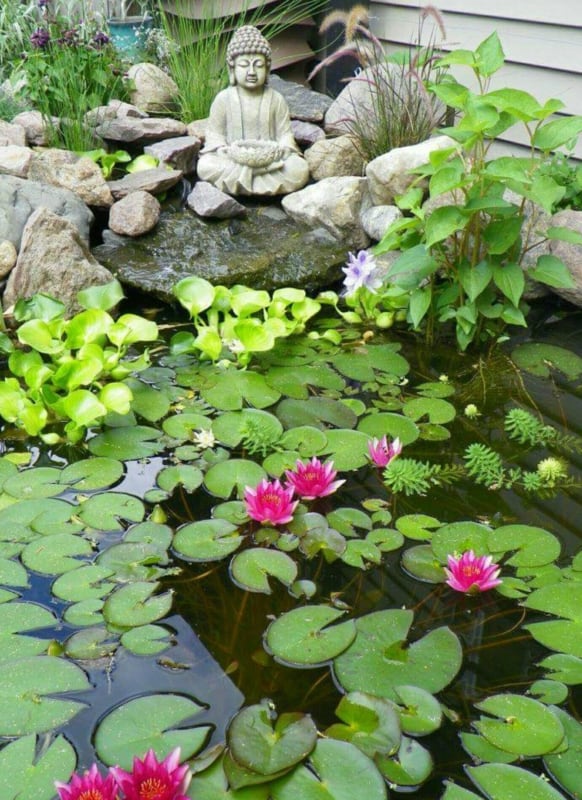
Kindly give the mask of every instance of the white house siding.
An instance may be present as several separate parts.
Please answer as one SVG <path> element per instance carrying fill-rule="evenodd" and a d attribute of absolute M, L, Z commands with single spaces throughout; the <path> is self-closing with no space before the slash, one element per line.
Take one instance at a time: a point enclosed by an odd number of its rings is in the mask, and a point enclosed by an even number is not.
<path fill-rule="evenodd" d="M 438 44 L 448 51 L 459 47 L 473 49 L 495 30 L 499 34 L 506 57 L 506 64 L 492 79 L 491 88 L 511 87 L 527 91 L 542 103 L 551 98 L 557 98 L 565 104 L 561 114 L 582 114 L 582 3 L 578 0 L 466 0 L 443 0 L 435 5 L 441 13 L 446 31 L 446 39 Z M 404 48 L 418 38 L 420 12 L 428 3 L 411 0 L 377 0 L 370 3 L 370 24 L 373 31 L 384 42 L 388 52 Z M 517 151 L 528 140 L 521 126 L 505 133 L 502 139 L 510 149 Z M 429 16 L 423 28 L 423 40 L 427 40 L 434 28 L 432 20 Z M 467 83 L 470 73 L 462 68 L 455 71 L 457 79 Z M 582 144 L 579 142 L 574 154 L 582 159 Z"/>

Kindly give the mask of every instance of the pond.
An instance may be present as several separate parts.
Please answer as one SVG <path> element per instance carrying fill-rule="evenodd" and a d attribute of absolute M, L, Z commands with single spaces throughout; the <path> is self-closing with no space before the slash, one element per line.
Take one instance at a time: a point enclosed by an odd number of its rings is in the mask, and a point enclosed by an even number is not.
<path fill-rule="evenodd" d="M 113 414 L 81 444 L 28 438 L 6 425 L 0 469 L 0 634 L 3 644 L 0 666 L 1 793 L 4 800 L 51 800 L 58 782 L 97 763 L 127 769 L 152 746 L 160 758 L 178 746 L 196 773 L 186 796 L 200 799 L 381 798 L 394 794 L 447 800 L 580 797 L 582 766 L 582 565 L 580 533 L 582 343 L 579 311 L 540 315 L 539 325 L 488 354 L 476 355 L 424 344 L 402 333 L 349 329 L 316 316 L 305 333 L 280 340 L 270 351 L 255 353 L 248 367 L 199 361 L 185 346 L 154 345 L 150 365 L 128 380 L 135 400 L 129 415 Z M 312 498 L 295 493 L 288 520 L 273 525 L 253 513 L 248 491 L 269 480 L 267 495 L 286 505 L 274 481 L 297 481 L 298 460 L 310 470 L 332 460 L 334 474 Z M 499 585 L 466 595 L 445 583 L 447 561 L 471 550 L 500 564 Z M 174 309 L 148 310 L 168 337 L 190 330 L 188 321 Z M 373 464 L 368 443 L 385 435 L 404 447 L 385 467 Z"/>

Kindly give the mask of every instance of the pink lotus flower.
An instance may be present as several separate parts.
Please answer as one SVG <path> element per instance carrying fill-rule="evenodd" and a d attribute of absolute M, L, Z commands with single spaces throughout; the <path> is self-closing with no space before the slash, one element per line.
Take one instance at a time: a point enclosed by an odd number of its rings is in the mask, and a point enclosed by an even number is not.
<path fill-rule="evenodd" d="M 449 586 L 457 591 L 471 594 L 475 594 L 493 588 L 503 582 L 497 577 L 500 573 L 500 568 L 498 564 L 492 563 L 492 556 L 475 556 L 474 551 L 470 550 L 465 552 L 459 557 L 448 555 L 448 568 L 444 567 L 447 578 L 446 582 Z"/>
<path fill-rule="evenodd" d="M 374 438 L 368 444 L 369 455 L 371 460 L 377 467 L 384 468 L 400 454 L 402 450 L 402 444 L 397 436 L 389 445 L 385 434 L 380 440 Z"/>
<path fill-rule="evenodd" d="M 253 519 L 263 524 L 269 523 L 273 525 L 285 524 L 291 521 L 298 501 L 292 501 L 294 491 L 293 487 L 284 488 L 278 479 L 271 482 L 265 479 L 254 489 L 246 487 L 244 493 L 244 500 L 248 515 Z"/>
<path fill-rule="evenodd" d="M 92 767 L 81 776 L 74 774 L 70 783 L 55 782 L 55 786 L 58 794 L 61 800 L 117 800 L 118 796 L 117 792 L 118 788 L 112 775 L 108 774 L 104 779 L 100 774 L 95 763 Z"/>
<path fill-rule="evenodd" d="M 187 765 L 179 766 L 180 754 L 180 748 L 175 748 L 161 763 L 157 758 L 153 750 L 149 750 L 143 760 L 134 757 L 132 773 L 130 773 L 118 767 L 111 768 L 111 773 L 123 793 L 125 800 L 188 800 L 185 793 L 191 779 L 191 771 Z M 86 800 L 94 800 L 89 794 Z"/>
<path fill-rule="evenodd" d="M 344 484 L 345 480 L 333 481 L 337 474 L 333 467 L 333 460 L 323 464 L 314 456 L 307 464 L 298 460 L 294 471 L 286 471 L 287 482 L 302 499 L 310 500 L 331 494 Z"/>

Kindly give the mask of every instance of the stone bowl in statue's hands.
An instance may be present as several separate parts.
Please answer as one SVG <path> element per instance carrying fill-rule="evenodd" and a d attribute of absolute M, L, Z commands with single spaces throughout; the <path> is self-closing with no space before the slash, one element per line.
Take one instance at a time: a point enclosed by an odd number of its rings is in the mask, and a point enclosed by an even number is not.
<path fill-rule="evenodd" d="M 230 145 L 229 152 L 230 157 L 238 164 L 255 168 L 261 168 L 266 167 L 279 160 L 283 157 L 283 149 L 276 141 L 260 140 L 237 140 Z"/>

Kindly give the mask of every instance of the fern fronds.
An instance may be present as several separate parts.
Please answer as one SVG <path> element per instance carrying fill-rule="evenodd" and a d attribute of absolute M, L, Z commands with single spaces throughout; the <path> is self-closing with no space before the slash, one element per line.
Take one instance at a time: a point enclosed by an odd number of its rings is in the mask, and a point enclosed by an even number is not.
<path fill-rule="evenodd" d="M 469 476 L 473 477 L 476 483 L 487 486 L 489 488 L 498 488 L 504 484 L 506 477 L 502 460 L 499 454 L 487 446 L 479 443 L 473 443 L 466 448 L 464 455 L 465 466 Z"/>
<path fill-rule="evenodd" d="M 271 451 L 275 449 L 281 435 L 269 426 L 263 425 L 258 421 L 249 419 L 245 421 L 242 431 L 242 437 L 241 444 L 244 450 L 252 455 L 258 454 L 264 457 Z"/>

